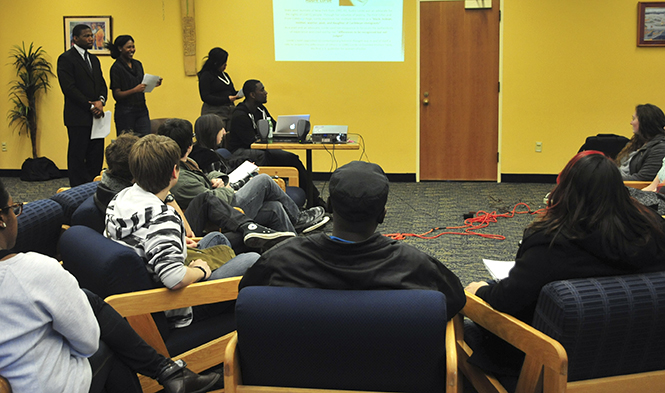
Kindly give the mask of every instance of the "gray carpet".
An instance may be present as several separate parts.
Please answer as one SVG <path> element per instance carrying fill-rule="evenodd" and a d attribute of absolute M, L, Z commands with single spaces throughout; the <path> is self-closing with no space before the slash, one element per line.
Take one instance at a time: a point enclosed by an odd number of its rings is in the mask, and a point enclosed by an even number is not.
<path fill-rule="evenodd" d="M 391 183 L 388 204 L 388 213 L 385 221 L 378 229 L 383 233 L 412 233 L 421 234 L 435 227 L 464 226 L 463 214 L 480 211 L 503 213 L 511 211 L 516 204 L 522 202 L 528 204 L 532 211 L 544 207 L 543 198 L 552 188 L 553 184 L 536 184 L 477 182 L 423 182 L 419 183 Z M 447 234 L 431 240 L 410 237 L 403 241 L 437 258 L 459 276 L 463 284 L 489 278 L 481 259 L 486 258 L 502 260 L 513 260 L 524 228 L 535 218 L 530 214 L 519 214 L 512 218 L 499 218 L 497 222 L 477 232 L 487 234 L 495 234 L 505 236 L 505 241 L 473 236 L 451 235 Z M 24 182 L 15 177 L 1 178 L 15 200 L 27 202 L 51 196 L 61 187 L 68 186 L 68 179 L 64 178 L 41 182 Z M 327 199 L 327 182 L 316 182 L 317 187 L 324 190 L 323 197 Z M 323 229 L 331 232 L 332 226 L 331 222 Z M 525 211 L 526 207 L 521 207 L 519 211 Z M 431 235 L 435 235 L 443 231 L 436 231 Z"/>

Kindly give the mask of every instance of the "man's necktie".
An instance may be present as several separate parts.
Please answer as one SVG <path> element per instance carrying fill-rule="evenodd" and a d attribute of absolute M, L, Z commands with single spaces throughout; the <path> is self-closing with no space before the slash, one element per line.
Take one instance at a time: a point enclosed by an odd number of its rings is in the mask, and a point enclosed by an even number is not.
<path fill-rule="evenodd" d="M 92 67 L 91 62 L 89 57 L 89 53 L 87 50 L 83 53 L 85 53 L 85 59 L 88 66 L 91 71 L 92 71 Z"/>

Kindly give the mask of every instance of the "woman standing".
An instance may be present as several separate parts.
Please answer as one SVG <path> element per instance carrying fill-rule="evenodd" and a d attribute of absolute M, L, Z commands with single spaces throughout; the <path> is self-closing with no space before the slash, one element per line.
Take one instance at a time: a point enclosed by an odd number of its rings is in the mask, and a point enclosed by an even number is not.
<path fill-rule="evenodd" d="M 205 62 L 198 74 L 199 80 L 199 91 L 203 103 L 201 111 L 201 115 L 210 114 L 215 114 L 221 117 L 226 127 L 235 106 L 233 102 L 240 98 L 229 75 L 225 71 L 227 66 L 228 52 L 218 47 L 211 49 Z"/>
<path fill-rule="evenodd" d="M 112 58 L 116 60 L 110 69 L 111 83 L 110 87 L 116 102 L 114 119 L 116 124 L 116 131 L 118 135 L 130 130 L 141 136 L 150 134 L 150 122 L 149 113 L 145 101 L 145 92 L 146 86 L 143 82 L 144 70 L 140 61 L 134 59 L 135 49 L 134 39 L 129 35 L 119 35 L 113 43 L 108 42 L 104 45 L 111 51 Z M 161 86 L 161 77 L 157 85 Z"/>
<path fill-rule="evenodd" d="M 634 135 L 617 157 L 616 161 L 619 166 L 623 180 L 652 181 L 660 169 L 665 155 L 665 115 L 661 109 L 651 104 L 645 104 L 636 106 L 631 123 Z"/>

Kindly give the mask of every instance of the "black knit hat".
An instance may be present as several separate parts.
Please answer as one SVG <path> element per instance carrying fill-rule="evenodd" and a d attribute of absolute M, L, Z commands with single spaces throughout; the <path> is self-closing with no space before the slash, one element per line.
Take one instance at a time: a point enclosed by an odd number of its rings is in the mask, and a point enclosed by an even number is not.
<path fill-rule="evenodd" d="M 387 200 L 389 189 L 389 182 L 382 168 L 376 164 L 359 161 L 353 161 L 335 170 L 331 177 L 329 187 L 331 204 L 333 211 L 348 221 L 358 222 L 376 219 L 384 210 Z"/>

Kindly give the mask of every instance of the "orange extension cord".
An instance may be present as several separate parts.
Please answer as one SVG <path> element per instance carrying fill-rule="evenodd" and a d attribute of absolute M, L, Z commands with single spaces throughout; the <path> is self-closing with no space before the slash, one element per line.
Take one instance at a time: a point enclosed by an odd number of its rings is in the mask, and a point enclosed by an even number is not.
<path fill-rule="evenodd" d="M 448 227 L 442 228 L 436 227 L 422 234 L 404 233 L 383 234 L 385 236 L 395 240 L 403 240 L 409 237 L 414 237 L 424 239 L 435 239 L 443 235 L 454 235 L 477 236 L 498 240 L 505 240 L 505 236 L 494 234 L 487 234 L 475 232 L 478 230 L 487 227 L 492 223 L 498 222 L 498 217 L 511 218 L 518 214 L 541 214 L 545 212 L 545 209 L 540 209 L 532 212 L 530 208 L 526 203 L 519 203 L 514 206 L 511 212 L 503 214 L 497 214 L 496 211 L 489 213 L 482 211 L 478 211 L 473 218 L 464 219 L 465 226 Z M 432 236 L 426 236 L 434 232 L 443 229 L 464 229 L 464 232 L 442 232 Z M 527 211 L 516 211 L 520 205 L 526 207 Z"/>

